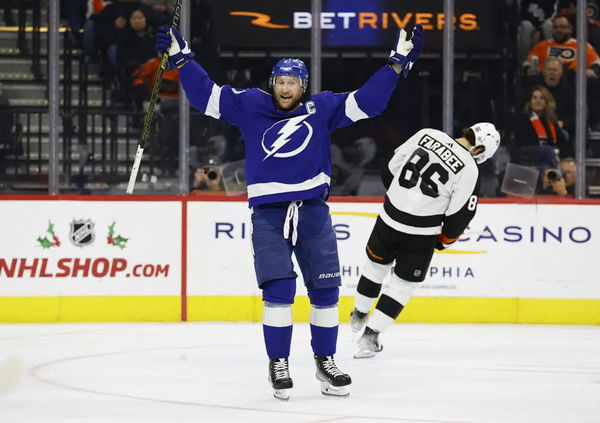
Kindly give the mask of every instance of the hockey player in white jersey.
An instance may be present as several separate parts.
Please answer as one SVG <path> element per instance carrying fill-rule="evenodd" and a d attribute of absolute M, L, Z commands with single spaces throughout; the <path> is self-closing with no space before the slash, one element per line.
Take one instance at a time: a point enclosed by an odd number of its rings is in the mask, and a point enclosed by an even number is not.
<path fill-rule="evenodd" d="M 394 322 L 415 291 L 415 283 L 424 281 L 435 249 L 443 250 L 458 239 L 475 214 L 478 201 L 479 173 L 477 166 L 493 156 L 500 144 L 500 135 L 492 123 L 478 123 L 464 131 L 463 137 L 454 139 L 443 132 L 433 129 L 421 129 L 397 149 L 382 177 L 387 190 L 383 207 L 366 246 L 367 259 L 355 294 L 355 307 L 351 314 L 351 327 L 356 337 L 364 330 L 358 341 L 358 349 L 354 358 L 371 358 L 383 349 L 379 335 Z M 382 283 L 390 276 L 389 286 L 380 297 Z M 369 319 L 368 314 L 377 299 L 377 306 Z"/>
<path fill-rule="evenodd" d="M 330 133 L 337 129 L 383 113 L 402 73 L 406 77 L 421 52 L 423 44 L 423 27 L 417 24 L 412 32 L 401 29 L 386 63 L 355 91 L 340 93 L 326 91 L 305 97 L 309 76 L 305 65 L 300 59 L 284 58 L 275 63 L 269 79 L 270 93 L 255 88 L 239 89 L 215 83 L 198 63 L 192 59 L 194 54 L 176 28 L 160 27 L 157 36 L 157 52 L 169 52 L 169 68 L 178 68 L 183 88 L 192 105 L 205 114 L 240 128 L 245 144 L 245 169 L 249 205 L 252 209 L 252 242 L 256 278 L 264 301 L 263 334 L 269 363 L 268 376 L 276 398 L 287 400 L 293 384 L 289 369 L 289 362 L 293 325 L 292 307 L 296 291 L 296 275 L 292 261 L 294 254 L 302 273 L 311 305 L 310 319 L 311 345 L 316 367 L 316 375 L 323 394 L 344 397 L 349 395 L 350 376 L 339 369 L 335 361 L 339 322 L 338 303 L 341 278 L 336 238 L 327 204 L 331 171 Z"/>

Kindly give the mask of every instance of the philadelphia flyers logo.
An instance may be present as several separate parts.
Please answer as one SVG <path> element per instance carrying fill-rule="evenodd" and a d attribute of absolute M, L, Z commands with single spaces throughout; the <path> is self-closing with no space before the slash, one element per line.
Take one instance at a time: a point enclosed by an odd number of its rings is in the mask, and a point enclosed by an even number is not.
<path fill-rule="evenodd" d="M 576 51 L 573 47 L 555 46 L 551 46 L 549 50 L 549 57 L 556 57 L 560 59 L 560 60 L 569 61 L 574 59 L 576 55 Z"/>

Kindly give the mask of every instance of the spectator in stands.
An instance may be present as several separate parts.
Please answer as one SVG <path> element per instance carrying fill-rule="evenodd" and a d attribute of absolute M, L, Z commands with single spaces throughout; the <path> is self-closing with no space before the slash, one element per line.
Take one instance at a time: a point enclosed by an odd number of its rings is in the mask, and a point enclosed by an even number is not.
<path fill-rule="evenodd" d="M 528 53 L 532 47 L 541 41 L 551 38 L 552 20 L 556 13 L 558 0 L 521 0 L 520 10 L 518 58 L 520 64 L 526 58 Z"/>
<path fill-rule="evenodd" d="M 557 164 L 557 152 L 560 157 L 571 157 L 571 148 L 565 133 L 560 127 L 558 119 L 555 113 L 556 107 L 554 98 L 547 88 L 540 86 L 535 86 L 532 91 L 530 99 L 526 103 L 522 113 L 515 119 L 513 132 L 515 143 L 513 153 L 515 162 L 525 165 L 532 165 L 542 169 L 555 168 Z"/>
<path fill-rule="evenodd" d="M 149 99 L 152 92 L 160 65 L 161 55 L 157 56 L 147 61 L 141 65 L 132 73 L 133 81 L 133 87 L 136 94 L 135 96 L 136 100 L 134 104 L 139 105 L 144 101 Z M 164 70 L 163 77 L 160 87 L 160 99 L 167 98 L 175 99 L 179 98 L 179 74 L 178 70 Z"/>
<path fill-rule="evenodd" d="M 149 27 L 148 21 L 146 13 L 143 9 L 134 9 L 130 15 L 128 24 L 121 33 L 116 44 L 116 63 L 119 74 L 123 81 L 131 83 L 131 76 L 136 69 L 149 60 L 157 56 L 154 46 L 154 30 Z"/>
<path fill-rule="evenodd" d="M 158 25 L 169 24 L 169 20 L 175 8 L 176 0 L 142 0 L 143 3 L 151 9 L 153 15 L 153 19 Z"/>
<path fill-rule="evenodd" d="M 163 170 L 168 173 L 174 173 L 177 166 L 178 143 L 173 142 L 173 134 L 177 133 L 178 125 L 179 71 L 175 70 L 165 70 L 164 72 L 159 94 L 160 98 L 160 113 L 157 114 L 159 121 L 158 142 L 159 156 L 162 158 Z M 134 103 L 136 111 L 143 111 L 143 102 L 149 100 L 154 87 L 160 64 L 160 56 L 156 52 L 157 56 L 145 62 L 134 71 L 132 75 L 133 81 L 132 85 Z"/>
<path fill-rule="evenodd" d="M 109 4 L 97 15 L 93 28 L 95 45 L 100 53 L 103 66 L 101 72 L 106 75 L 111 75 L 117 70 L 113 67 L 117 61 L 116 54 L 116 45 L 122 34 L 128 28 L 130 15 L 135 10 L 147 10 L 145 6 L 138 0 L 114 0 Z M 143 14 L 147 17 L 147 12 Z M 150 57 L 154 56 L 153 52 Z"/>
<path fill-rule="evenodd" d="M 543 172 L 542 185 L 539 194 L 545 195 L 574 196 L 576 173 L 576 163 L 575 159 L 569 157 L 561 160 L 557 169 L 548 169 Z"/>
<path fill-rule="evenodd" d="M 588 23 L 588 29 L 587 33 L 588 41 L 595 49 L 597 52 L 600 51 L 600 0 L 587 0 L 586 16 Z M 563 0 L 559 2 L 560 8 L 557 14 L 567 17 L 572 22 L 576 22 L 577 0 Z"/>
<path fill-rule="evenodd" d="M 570 72 L 566 75 L 561 61 L 556 57 L 548 57 L 545 61 L 543 70 L 541 74 L 534 75 L 527 78 L 527 93 L 530 94 L 533 87 L 540 85 L 548 89 L 555 99 L 556 107 L 556 113 L 560 118 L 558 122 L 559 126 L 567 131 L 569 135 L 574 134 L 575 122 L 575 91 L 573 77 L 573 73 Z"/>
<path fill-rule="evenodd" d="M 63 0 L 60 2 L 61 16 L 67 20 L 72 34 L 76 43 L 76 47 L 80 47 L 82 43 L 83 37 L 80 31 L 83 29 L 87 11 L 88 0 Z"/>
<path fill-rule="evenodd" d="M 87 10 L 88 17 L 83 26 L 84 31 L 82 43 L 83 52 L 86 59 L 86 61 L 96 61 L 98 51 L 95 39 L 94 30 L 96 26 L 96 22 L 99 15 L 106 6 L 108 0 L 91 0 L 88 6 L 88 12 Z"/>
<path fill-rule="evenodd" d="M 201 192 L 202 191 L 223 191 L 222 178 L 223 180 L 222 170 L 222 166 L 207 165 L 207 166 L 197 169 L 194 174 L 192 186 L 192 194 Z"/>
<path fill-rule="evenodd" d="M 552 39 L 543 41 L 537 44 L 533 47 L 523 65 L 525 67 L 527 75 L 533 75 L 542 71 L 546 58 L 553 56 L 557 57 L 566 68 L 571 71 L 575 71 L 577 64 L 577 42 L 575 38 L 572 38 L 573 31 L 573 27 L 570 21 L 564 16 L 558 16 L 553 20 L 552 31 Z M 587 64 L 586 73 L 588 77 L 596 79 L 600 76 L 600 58 L 591 45 L 588 42 L 586 51 L 587 59 Z"/>

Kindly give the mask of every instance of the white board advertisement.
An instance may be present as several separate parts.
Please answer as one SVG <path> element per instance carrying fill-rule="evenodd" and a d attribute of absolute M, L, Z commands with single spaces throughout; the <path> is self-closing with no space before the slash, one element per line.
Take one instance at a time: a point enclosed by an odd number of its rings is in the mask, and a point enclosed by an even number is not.
<path fill-rule="evenodd" d="M 596 217 L 600 214 L 599 205 L 480 204 L 476 216 L 459 241 L 450 249 L 434 255 L 426 280 L 418 286 L 417 296 L 448 297 L 567 298 L 600 298 L 600 272 L 596 271 L 595 257 L 600 250 L 600 223 Z M 188 202 L 188 295 L 260 295 L 255 281 L 250 238 L 250 210 L 244 202 Z M 341 295 L 353 295 L 365 257 L 364 249 L 381 204 L 330 202 L 330 208 L 337 235 L 343 281 Z M 300 275 L 298 294 L 304 294 Z"/>
<path fill-rule="evenodd" d="M 181 238 L 182 236 L 181 202 L 134 201 L 1 201 L 0 213 L 0 296 L 74 296 L 179 295 L 181 291 Z"/>

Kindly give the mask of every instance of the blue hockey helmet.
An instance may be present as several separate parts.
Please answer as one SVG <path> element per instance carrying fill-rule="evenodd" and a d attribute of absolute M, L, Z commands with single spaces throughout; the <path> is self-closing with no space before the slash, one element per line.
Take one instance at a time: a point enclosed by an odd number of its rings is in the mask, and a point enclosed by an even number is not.
<path fill-rule="evenodd" d="M 287 58 L 281 58 L 275 65 L 272 70 L 269 80 L 269 88 L 273 88 L 277 76 L 291 76 L 299 78 L 302 87 L 307 88 L 309 76 L 305 63 L 301 59 Z"/>

